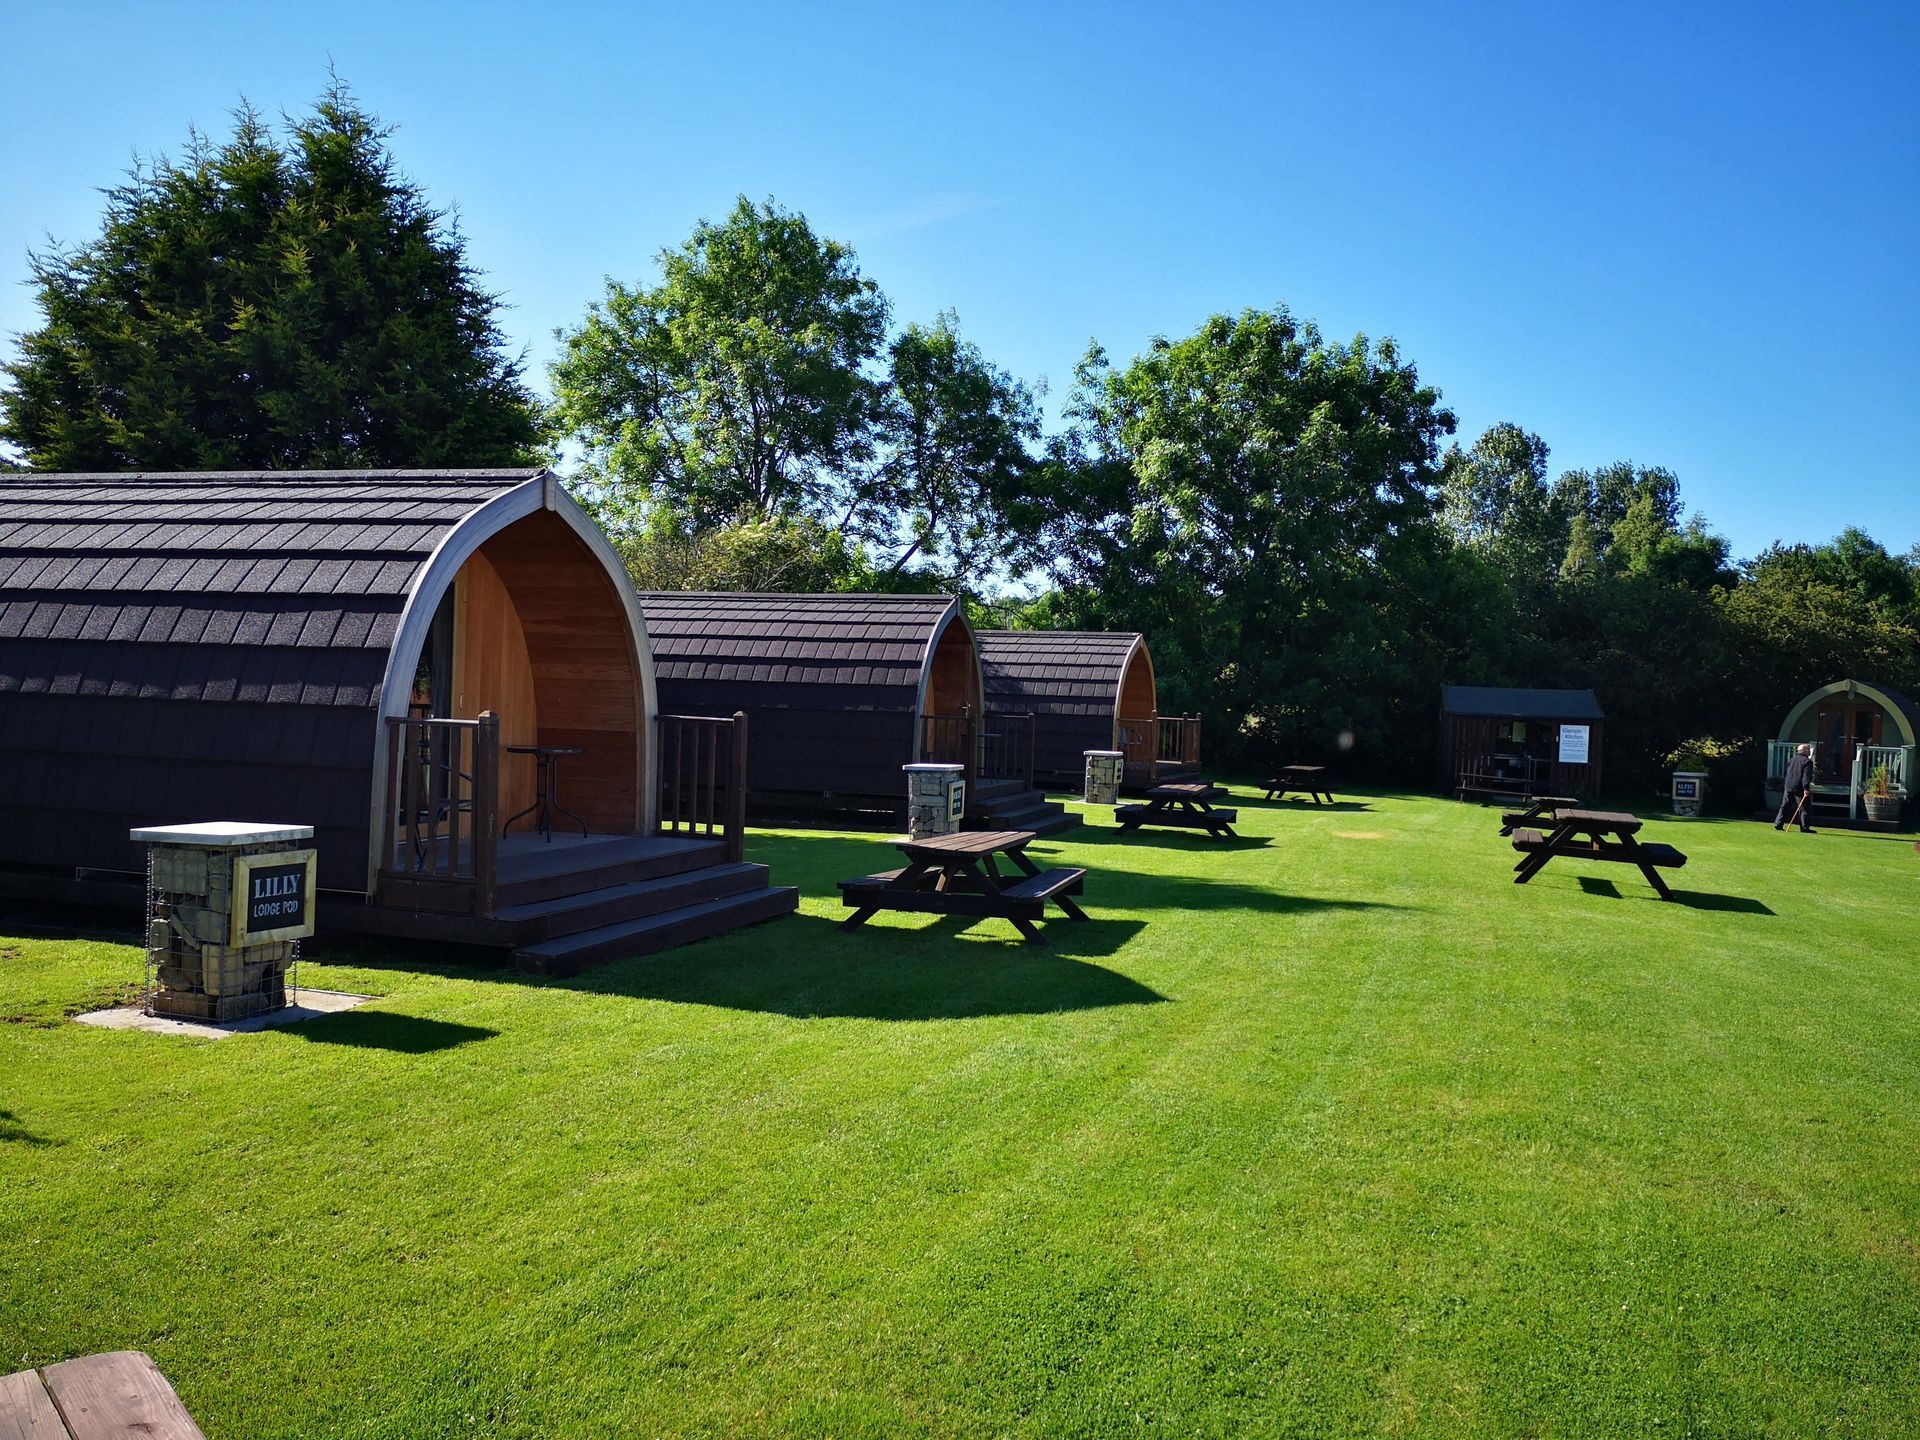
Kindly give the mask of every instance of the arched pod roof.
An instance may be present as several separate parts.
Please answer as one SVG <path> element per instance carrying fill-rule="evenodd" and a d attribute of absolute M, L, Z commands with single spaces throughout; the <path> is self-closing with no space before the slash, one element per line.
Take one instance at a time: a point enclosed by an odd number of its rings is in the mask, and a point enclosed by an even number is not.
<path fill-rule="evenodd" d="M 544 470 L 31 474 L 0 480 L 0 863 L 135 870 L 144 862 L 126 832 L 134 825 L 213 819 L 280 820 L 314 824 L 324 887 L 365 888 L 380 713 L 403 713 L 427 628 L 461 563 L 490 536 L 541 509 L 557 512 L 627 597 L 631 593 L 609 546 Z M 644 655 L 636 605 L 628 621 Z"/>
<path fill-rule="evenodd" d="M 1157 705 L 1151 660 L 1144 637 L 1136 632 L 1027 631 L 981 631 L 978 635 L 987 706 L 994 711 L 1030 712 L 1034 715 L 1036 771 L 1055 776 L 1079 776 L 1086 750 L 1117 747 L 1116 722 L 1121 718 L 1153 720 Z M 1121 716 L 1122 698 L 1131 669 L 1145 672 L 1136 679 L 1137 692 L 1146 699 L 1142 714 Z"/>
<path fill-rule="evenodd" d="M 1802 738 L 1800 734 L 1803 718 L 1815 710 L 1821 701 L 1832 699 L 1868 699 L 1879 705 L 1893 720 L 1895 729 L 1902 732 L 1898 740 L 1888 739 L 1889 744 L 1920 745 L 1920 707 L 1902 693 L 1886 685 L 1849 679 L 1830 683 L 1809 693 L 1790 711 L 1779 732 L 1781 741 Z"/>
<path fill-rule="evenodd" d="M 980 707 L 979 670 L 971 633 L 955 599 L 945 596 L 689 592 L 643 592 L 640 597 L 655 663 L 662 712 L 725 715 L 741 710 L 749 715 L 750 788 L 762 797 L 824 795 L 894 799 L 906 793 L 901 766 L 917 758 L 921 715 L 956 711 L 960 703 Z"/>

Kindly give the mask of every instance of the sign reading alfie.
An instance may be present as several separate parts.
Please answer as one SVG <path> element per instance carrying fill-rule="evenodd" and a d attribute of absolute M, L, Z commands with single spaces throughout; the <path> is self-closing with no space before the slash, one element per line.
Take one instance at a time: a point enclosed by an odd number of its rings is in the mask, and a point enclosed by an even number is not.
<path fill-rule="evenodd" d="M 311 849 L 237 857 L 234 863 L 234 899 L 230 945 L 237 946 L 303 938 L 314 935 L 315 852 Z"/>
<path fill-rule="evenodd" d="M 1558 760 L 1561 764 L 1589 764 L 1590 727 L 1586 725 L 1563 724 L 1559 728 Z"/>

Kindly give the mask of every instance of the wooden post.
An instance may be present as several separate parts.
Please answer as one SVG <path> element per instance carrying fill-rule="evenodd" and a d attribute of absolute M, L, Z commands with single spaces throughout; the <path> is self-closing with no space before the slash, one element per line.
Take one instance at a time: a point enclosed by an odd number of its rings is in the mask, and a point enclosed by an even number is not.
<path fill-rule="evenodd" d="M 962 763 L 965 767 L 963 774 L 966 790 L 966 804 L 969 810 L 973 807 L 979 768 L 980 731 L 970 706 L 962 706 L 960 721 L 960 738 Z"/>
<path fill-rule="evenodd" d="M 707 793 L 705 833 L 710 838 L 719 823 L 717 785 L 717 756 L 719 733 L 722 727 L 716 726 L 706 727 L 710 731 L 707 740 L 705 787 Z"/>
<path fill-rule="evenodd" d="M 472 824 L 472 844 L 476 914 L 482 918 L 493 918 L 496 909 L 498 852 L 500 838 L 499 755 L 499 718 L 493 710 L 481 712 L 474 735 Z"/>
<path fill-rule="evenodd" d="M 745 858 L 748 718 L 744 712 L 735 712 L 733 718 L 730 786 L 727 828 L 727 853 L 730 863 L 741 863 Z"/>
<path fill-rule="evenodd" d="M 432 870 L 431 852 L 423 850 L 419 830 L 419 812 L 422 783 L 422 759 L 416 749 L 410 720 L 406 726 L 408 732 L 402 747 L 403 755 L 403 781 L 401 792 L 404 822 L 404 838 L 409 849 L 413 852 L 414 868 Z"/>
<path fill-rule="evenodd" d="M 383 876 L 396 866 L 399 837 L 398 827 L 399 795 L 402 782 L 402 758 L 403 748 L 402 727 L 396 719 L 389 717 L 386 722 L 388 729 L 388 760 L 386 793 L 383 798 L 385 814 L 382 821 L 383 849 L 376 876 Z"/>

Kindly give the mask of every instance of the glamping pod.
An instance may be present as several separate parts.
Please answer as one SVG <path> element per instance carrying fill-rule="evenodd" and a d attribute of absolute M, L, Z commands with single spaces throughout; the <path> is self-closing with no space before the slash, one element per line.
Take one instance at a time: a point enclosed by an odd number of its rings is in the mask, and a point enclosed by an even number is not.
<path fill-rule="evenodd" d="M 1779 806 L 1787 761 L 1801 742 L 1813 746 L 1816 779 L 1808 802 L 1815 815 L 1828 821 L 1861 819 L 1863 795 L 1876 769 L 1885 764 L 1894 793 L 1903 800 L 1911 798 L 1916 781 L 1916 756 L 1920 751 L 1920 707 L 1900 692 L 1883 684 L 1843 679 L 1820 687 L 1803 697 L 1786 715 L 1776 738 L 1768 742 L 1765 784 L 1766 804 L 1770 812 Z"/>
<path fill-rule="evenodd" d="M 902 816 L 906 807 L 904 765 L 921 761 L 959 763 L 966 769 L 970 818 L 1012 824 L 1019 818 L 1068 820 L 1031 791 L 1031 729 L 1026 716 L 988 715 L 974 637 L 956 600 L 948 596 L 685 592 L 645 592 L 639 597 L 653 649 L 661 703 L 686 714 L 746 714 L 754 737 L 748 773 L 749 796 L 762 808 L 815 807 Z"/>
<path fill-rule="evenodd" d="M 1086 750 L 1121 750 L 1126 756 L 1125 783 L 1136 788 L 1197 773 L 1199 762 L 1199 717 L 1160 717 L 1153 661 L 1144 637 L 1133 632 L 983 631 L 978 636 L 988 708 L 1005 712 L 1029 712 L 1033 715 L 1035 775 L 1049 783 L 1079 788 Z"/>
<path fill-rule="evenodd" d="M 1464 798 L 1471 794 L 1486 798 L 1555 794 L 1591 799 L 1601 794 L 1604 712 L 1592 690 L 1443 686 L 1439 741 L 1439 763 L 1442 787 Z"/>
<path fill-rule="evenodd" d="M 611 954 L 636 953 L 792 908 L 792 893 L 768 889 L 764 869 L 740 863 L 741 830 L 722 766 L 707 778 L 658 771 L 653 669 L 637 604 L 607 541 L 546 471 L 31 474 L 0 481 L 0 885 L 17 893 L 101 899 L 145 870 L 130 828 L 208 820 L 296 822 L 314 826 L 323 926 L 509 946 L 536 968 L 563 969 Z M 728 906 L 669 924 L 687 895 L 656 885 L 647 906 L 611 903 L 603 889 L 729 866 Z M 741 752 L 745 739 L 730 719 L 703 737 L 717 756 Z"/>

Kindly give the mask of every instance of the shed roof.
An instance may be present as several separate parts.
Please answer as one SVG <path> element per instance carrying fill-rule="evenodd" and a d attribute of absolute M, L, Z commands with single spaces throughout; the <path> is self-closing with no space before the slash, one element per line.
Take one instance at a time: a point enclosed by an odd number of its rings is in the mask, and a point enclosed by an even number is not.
<path fill-rule="evenodd" d="M 987 704 L 993 709 L 1032 708 L 1038 714 L 1109 716 L 1113 713 L 1128 660 L 1143 639 L 1135 632 L 1028 631 L 977 631 Z"/>
<path fill-rule="evenodd" d="M 958 608 L 954 598 L 935 595 L 795 594 L 755 592 L 643 592 L 641 596 L 658 682 L 705 681 L 906 687 L 918 693 L 929 646 Z"/>
<path fill-rule="evenodd" d="M 1459 686 L 1443 686 L 1443 712 L 1450 715 L 1538 720 L 1597 721 L 1604 719 L 1604 712 L 1592 690 Z"/>

